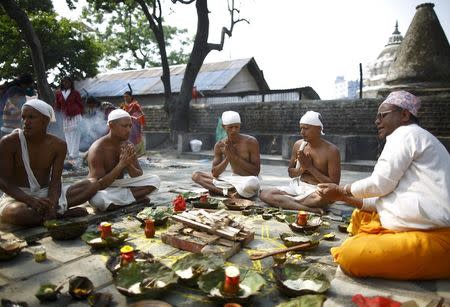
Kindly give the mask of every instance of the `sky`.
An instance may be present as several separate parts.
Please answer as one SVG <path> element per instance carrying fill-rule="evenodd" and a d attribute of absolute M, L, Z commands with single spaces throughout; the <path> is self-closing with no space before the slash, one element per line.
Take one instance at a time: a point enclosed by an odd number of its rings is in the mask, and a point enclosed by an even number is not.
<path fill-rule="evenodd" d="M 400 33 L 404 36 L 416 10 L 417 5 L 427 1 L 420 0 L 235 0 L 236 7 L 240 7 L 240 17 L 249 20 L 249 24 L 242 22 L 235 25 L 232 37 L 226 39 L 223 51 L 211 51 L 204 62 L 211 62 L 254 57 L 271 89 L 283 89 L 310 86 L 324 99 L 331 99 L 335 97 L 335 87 L 334 82 L 337 76 L 344 76 L 346 80 L 359 80 L 359 63 L 365 66 L 374 61 L 383 49 L 394 30 L 395 22 L 398 21 Z M 168 24 L 187 29 L 194 36 L 196 28 L 196 14 L 194 5 L 172 4 L 169 0 L 166 6 L 168 14 L 165 18 Z M 209 43 L 220 43 L 221 28 L 230 24 L 226 0 L 212 0 L 208 2 L 210 13 L 210 30 Z M 429 1 L 435 4 L 434 9 L 448 38 L 450 33 L 450 1 L 446 0 Z M 70 11 L 63 0 L 53 0 L 56 12 L 64 16 L 76 20 L 80 10 Z"/>

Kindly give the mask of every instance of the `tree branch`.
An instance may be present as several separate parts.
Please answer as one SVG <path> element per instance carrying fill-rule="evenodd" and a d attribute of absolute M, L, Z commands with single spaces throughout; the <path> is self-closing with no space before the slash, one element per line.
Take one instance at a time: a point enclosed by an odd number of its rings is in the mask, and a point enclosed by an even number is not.
<path fill-rule="evenodd" d="M 196 0 L 170 0 L 174 3 L 179 2 L 183 4 L 190 4 L 194 2 Z"/>
<path fill-rule="evenodd" d="M 249 25 L 249 20 L 242 18 L 237 18 L 235 21 L 235 11 L 238 15 L 240 12 L 239 10 L 235 8 L 234 4 L 234 0 L 232 0 L 231 7 L 230 6 L 230 2 L 228 2 L 228 10 L 230 14 L 230 25 L 229 29 L 225 27 L 222 28 L 221 39 L 220 43 L 218 44 L 211 44 L 213 43 L 208 44 L 210 50 L 216 50 L 221 51 L 223 48 L 225 38 L 225 34 L 227 34 L 229 38 L 230 37 L 232 36 L 233 29 L 236 24 L 243 21 L 248 23 Z"/>

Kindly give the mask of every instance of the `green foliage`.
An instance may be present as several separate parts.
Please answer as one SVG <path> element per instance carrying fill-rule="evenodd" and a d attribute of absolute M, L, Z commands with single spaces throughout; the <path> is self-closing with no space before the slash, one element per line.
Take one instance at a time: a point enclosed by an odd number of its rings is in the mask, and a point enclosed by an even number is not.
<path fill-rule="evenodd" d="M 143 68 L 161 65 L 160 60 L 160 52 L 154 34 L 151 29 L 148 21 L 141 8 L 137 6 L 136 1 L 100 1 L 90 0 L 88 7 L 83 8 L 82 18 L 90 27 L 95 29 L 100 40 L 104 43 L 105 53 L 106 67 L 109 68 L 121 67 L 125 69 L 136 68 L 136 67 Z M 163 26 L 168 57 L 169 65 L 187 63 L 189 55 L 186 51 L 193 41 L 187 37 L 187 30 L 169 26 Z"/>
<path fill-rule="evenodd" d="M 64 75 L 70 75 L 77 79 L 87 77 L 91 77 L 97 75 L 97 64 L 101 59 L 103 52 L 103 48 L 100 42 L 95 39 L 93 35 L 88 33 L 86 26 L 79 22 L 74 22 L 64 18 L 57 18 L 56 14 L 51 11 L 54 9 L 34 10 L 28 12 L 28 16 L 41 43 L 45 63 L 47 71 L 54 70 Z M 4 12 L 0 10 L 0 50 L 0 75 L 6 79 L 10 79 L 24 72 L 28 72 L 33 71 L 31 55 L 31 52 L 18 29 L 15 22 L 8 17 Z M 40 2 L 28 0 L 28 4 Z"/>

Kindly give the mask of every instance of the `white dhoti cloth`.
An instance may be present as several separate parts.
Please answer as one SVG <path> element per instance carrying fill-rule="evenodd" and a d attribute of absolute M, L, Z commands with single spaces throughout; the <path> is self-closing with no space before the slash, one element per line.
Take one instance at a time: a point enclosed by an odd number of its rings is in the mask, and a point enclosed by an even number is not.
<path fill-rule="evenodd" d="M 79 155 L 79 151 L 81 135 L 81 131 L 80 126 L 82 119 L 82 115 L 77 115 L 73 117 L 63 117 L 63 128 L 68 151 L 70 157 L 76 159 Z"/>
<path fill-rule="evenodd" d="M 213 185 L 223 190 L 224 190 L 224 195 L 226 195 L 228 189 L 235 188 L 239 195 L 245 198 L 249 198 L 257 194 L 260 188 L 260 181 L 258 177 L 254 176 L 242 176 L 234 174 L 221 174 L 217 179 L 213 179 Z"/>
<path fill-rule="evenodd" d="M 48 188 L 42 188 L 34 175 L 30 165 L 30 161 L 26 138 L 24 135 L 23 130 L 19 129 L 15 129 L 18 133 L 21 147 L 21 151 L 22 159 L 27 176 L 28 177 L 29 187 L 19 187 L 25 193 L 32 196 L 41 198 L 48 197 Z M 62 215 L 67 209 L 67 204 L 66 193 L 69 187 L 68 185 L 63 185 L 61 190 L 61 194 L 59 199 L 57 212 Z M 0 198 L 0 217 L 4 209 L 9 205 L 13 203 L 18 203 L 20 202 L 5 193 Z"/>
<path fill-rule="evenodd" d="M 67 202 L 66 193 L 70 185 L 63 185 L 61 190 L 61 194 L 58 202 L 58 206 L 57 213 L 63 215 L 67 210 Z M 0 198 L 0 217 L 4 209 L 9 205 L 15 203 L 21 203 L 7 194 L 3 194 Z M 33 192 L 29 188 L 23 187 L 19 187 L 23 192 L 34 197 L 41 198 L 48 197 L 48 188 L 44 188 L 37 191 Z"/>
<path fill-rule="evenodd" d="M 317 187 L 316 185 L 309 184 L 304 182 L 300 180 L 300 177 L 295 177 L 297 178 L 293 178 L 288 186 L 277 187 L 278 190 L 283 191 L 289 194 L 289 196 L 292 196 L 295 200 L 300 201 L 304 200 L 308 196 L 316 191 Z"/>
<path fill-rule="evenodd" d="M 111 186 L 103 190 L 98 191 L 89 201 L 90 205 L 101 211 L 105 211 L 112 204 L 119 206 L 125 206 L 130 204 L 136 201 L 129 187 L 137 187 L 152 186 L 158 189 L 160 185 L 160 179 L 158 176 L 149 174 L 144 174 L 138 177 L 119 179 L 115 180 L 111 185 Z"/>

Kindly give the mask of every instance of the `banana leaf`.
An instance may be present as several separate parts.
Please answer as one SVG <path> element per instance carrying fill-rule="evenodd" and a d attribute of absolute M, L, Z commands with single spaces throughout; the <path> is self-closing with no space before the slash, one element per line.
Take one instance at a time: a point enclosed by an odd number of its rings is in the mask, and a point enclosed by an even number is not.
<path fill-rule="evenodd" d="M 263 277 L 254 271 L 241 268 L 240 270 L 240 290 L 235 296 L 231 296 L 227 295 L 222 292 L 223 283 L 225 278 L 225 271 L 223 267 L 221 267 L 213 271 L 205 274 L 200 277 L 198 282 L 199 288 L 203 291 L 208 294 L 209 297 L 220 300 L 229 301 L 227 300 L 239 301 L 248 299 L 251 296 L 257 294 L 260 290 L 266 283 Z"/>
<path fill-rule="evenodd" d="M 191 286 L 196 286 L 198 278 L 203 274 L 210 272 L 224 265 L 224 261 L 223 258 L 217 255 L 208 255 L 193 253 L 186 256 L 178 260 L 173 264 L 172 268 L 182 281 L 186 283 Z"/>
<path fill-rule="evenodd" d="M 321 307 L 326 299 L 327 298 L 323 295 L 305 295 L 298 297 L 290 300 L 290 301 L 279 304 L 277 307 Z"/>
<path fill-rule="evenodd" d="M 325 273 L 314 267 L 291 263 L 288 263 L 283 266 L 274 267 L 274 276 L 279 290 L 289 296 L 296 296 L 304 294 L 310 294 L 323 293 L 329 289 L 331 285 Z"/>
<path fill-rule="evenodd" d="M 143 263 L 133 262 L 119 269 L 114 279 L 114 282 L 118 291 L 125 296 L 131 296 L 139 298 L 153 298 L 157 297 L 177 282 L 178 276 L 169 268 L 160 262 L 150 263 Z"/>

